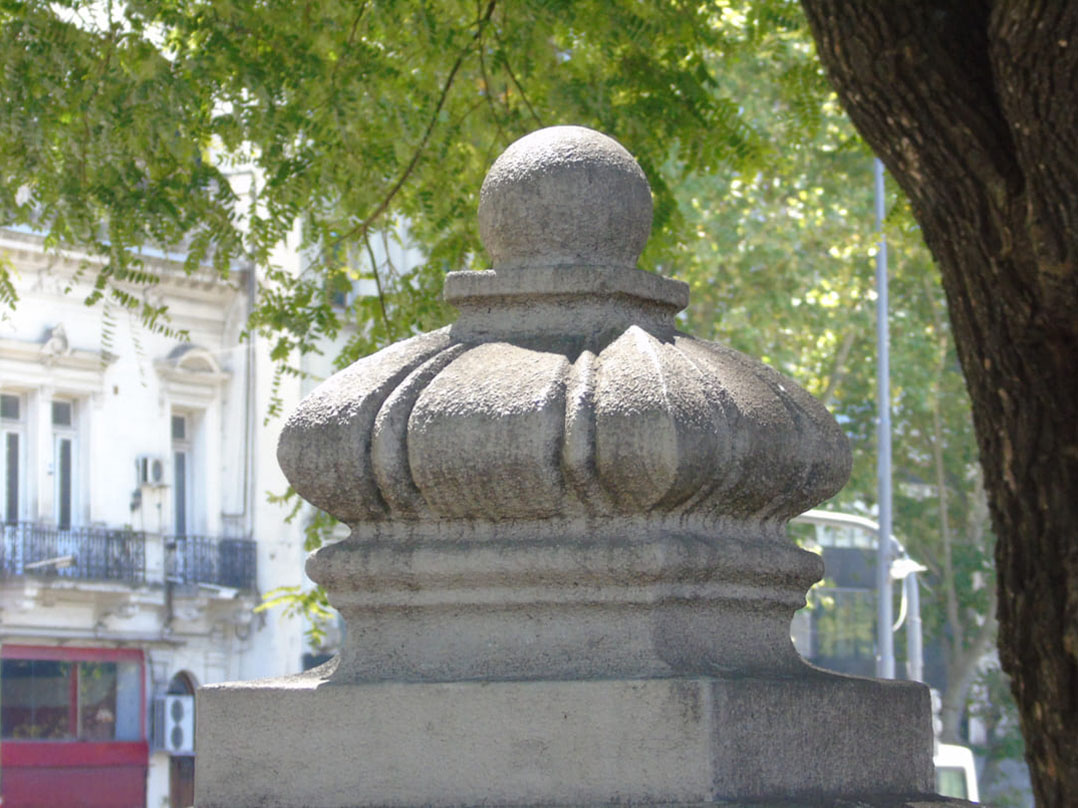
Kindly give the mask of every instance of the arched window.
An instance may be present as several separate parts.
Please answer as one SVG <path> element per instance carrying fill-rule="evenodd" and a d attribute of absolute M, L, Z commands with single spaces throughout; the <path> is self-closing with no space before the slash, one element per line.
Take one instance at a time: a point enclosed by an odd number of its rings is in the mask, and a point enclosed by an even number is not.
<path fill-rule="evenodd" d="M 181 671 L 172 676 L 165 694 L 170 695 L 194 695 L 197 687 L 197 681 L 193 675 L 186 671 Z"/>

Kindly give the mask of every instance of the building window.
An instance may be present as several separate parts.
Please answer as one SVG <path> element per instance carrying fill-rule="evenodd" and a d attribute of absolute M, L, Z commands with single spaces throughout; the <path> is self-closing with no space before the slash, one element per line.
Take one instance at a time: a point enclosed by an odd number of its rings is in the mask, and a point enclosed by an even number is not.
<path fill-rule="evenodd" d="M 74 477 L 76 446 L 75 411 L 75 401 L 55 400 L 52 403 L 52 422 L 54 442 L 54 477 L 55 483 L 54 514 L 58 530 L 69 530 L 72 525 L 72 517 L 75 506 L 75 482 Z"/>
<path fill-rule="evenodd" d="M 64 806 L 78 804 L 101 806 L 145 806 L 149 752 L 146 737 L 146 689 L 144 652 L 138 649 L 4 644 L 0 648 L 0 735 L 3 751 L 3 803 L 13 806 Z"/>
<path fill-rule="evenodd" d="M 58 659 L 54 649 L 40 649 L 42 658 L 33 658 L 32 648 L 26 658 L 4 658 L 0 664 L 0 736 L 5 740 L 40 740 L 104 742 L 115 741 L 136 741 L 142 739 L 142 659 Z M 83 649 L 63 649 L 63 655 L 76 658 Z M 96 657 L 92 649 L 83 656 Z"/>
<path fill-rule="evenodd" d="M 171 420 L 171 429 L 173 464 L 173 533 L 177 536 L 186 536 L 190 522 L 191 508 L 191 488 L 190 483 L 191 465 L 190 461 L 189 418 L 183 414 L 173 414 Z"/>
<path fill-rule="evenodd" d="M 6 659 L 0 662 L 0 733 L 3 739 L 30 740 L 68 740 L 76 737 L 71 707 L 72 697 L 72 663 L 52 660 Z"/>
<path fill-rule="evenodd" d="M 5 524 L 15 524 L 23 517 L 25 493 L 25 459 L 24 454 L 26 445 L 25 426 L 25 410 L 22 395 L 0 393 L 0 429 L 2 433 L 0 468 L 3 495 L 2 510 L 0 516 Z"/>

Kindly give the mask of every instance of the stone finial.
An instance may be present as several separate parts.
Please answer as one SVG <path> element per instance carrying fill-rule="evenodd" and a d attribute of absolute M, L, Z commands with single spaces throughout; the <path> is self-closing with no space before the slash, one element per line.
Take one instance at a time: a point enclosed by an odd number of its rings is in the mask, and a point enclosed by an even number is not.
<path fill-rule="evenodd" d="M 543 266 L 587 266 L 634 267 L 648 239 L 652 218 L 651 194 L 645 175 L 629 152 L 613 139 L 591 129 L 577 126 L 557 126 L 536 131 L 516 141 L 495 161 L 482 186 L 478 213 L 480 234 L 496 270 Z"/>
<path fill-rule="evenodd" d="M 849 452 L 844 435 L 822 406 L 790 380 L 734 350 L 676 333 L 674 317 L 688 302 L 687 285 L 633 268 L 647 235 L 651 213 L 650 191 L 642 171 L 626 150 L 609 137 L 582 127 L 560 126 L 535 132 L 513 143 L 495 163 L 484 184 L 479 213 L 484 238 L 496 264 L 494 271 L 449 273 L 444 295 L 462 314 L 452 327 L 407 340 L 362 360 L 328 380 L 301 404 L 283 431 L 278 455 L 288 478 L 302 496 L 348 524 L 416 522 L 444 527 L 446 519 L 488 524 L 504 520 L 629 517 L 688 520 L 789 518 L 833 494 L 849 476 Z"/>
<path fill-rule="evenodd" d="M 661 609 L 642 623 L 613 620 L 624 641 L 593 645 L 595 627 L 551 615 L 548 637 L 523 644 L 504 635 L 487 655 L 459 638 L 451 649 L 439 632 L 460 630 L 447 623 L 409 641 L 379 625 L 384 648 L 368 636 L 341 660 L 352 677 L 563 676 L 588 671 L 635 675 L 798 663 L 787 635 L 790 617 L 819 573 L 819 558 L 798 550 L 782 536 L 783 522 L 837 492 L 849 474 L 850 456 L 844 434 L 823 407 L 797 385 L 749 356 L 676 332 L 674 315 L 687 304 L 687 285 L 633 268 L 647 236 L 651 192 L 631 155 L 610 138 L 580 127 L 556 127 L 521 138 L 497 160 L 484 185 L 480 210 L 483 236 L 496 264 L 492 271 L 450 273 L 445 298 L 462 312 L 453 326 L 396 344 L 334 375 L 304 400 L 285 426 L 277 454 L 296 492 L 354 528 L 349 541 L 319 551 L 307 564 L 312 579 L 324 584 L 356 637 L 373 593 L 400 584 L 398 564 L 407 556 L 410 582 L 429 595 L 450 583 L 449 566 L 465 576 L 451 585 L 456 599 L 470 591 L 469 574 L 507 586 L 519 576 L 548 576 L 547 609 L 634 575 L 668 583 L 688 578 L 711 582 L 692 609 Z M 479 543 L 467 562 L 446 557 L 473 541 Z M 637 547 L 623 558 L 606 550 L 627 541 Z M 502 572 L 479 571 L 488 562 Z"/>
<path fill-rule="evenodd" d="M 686 284 L 634 269 L 651 218 L 647 184 L 631 157 L 607 137 L 575 127 L 557 127 L 515 142 L 492 169 L 481 196 L 482 234 L 495 264 L 491 271 L 449 273 L 444 295 L 461 313 L 454 325 L 398 343 L 334 375 L 304 400 L 283 429 L 277 455 L 296 492 L 352 526 L 350 538 L 318 549 L 306 565 L 347 624 L 340 654 L 321 668 L 284 679 L 210 686 L 199 693 L 200 772 L 196 798 L 203 808 L 434 806 L 837 804 L 898 805 L 897 794 L 923 795 L 932 788 L 932 747 L 927 688 L 832 675 L 804 664 L 790 641 L 790 620 L 823 570 L 819 556 L 797 548 L 784 534 L 785 520 L 836 492 L 849 474 L 850 453 L 842 431 L 821 405 L 790 380 L 737 351 L 678 333 L 674 316 L 688 303 Z"/>

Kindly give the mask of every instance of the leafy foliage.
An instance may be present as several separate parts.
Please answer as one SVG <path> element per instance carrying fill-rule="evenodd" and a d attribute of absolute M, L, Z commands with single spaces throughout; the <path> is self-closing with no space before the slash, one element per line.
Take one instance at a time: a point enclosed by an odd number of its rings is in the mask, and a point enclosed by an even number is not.
<path fill-rule="evenodd" d="M 111 2 L 0 0 L 0 222 L 41 231 L 48 247 L 83 249 L 96 282 L 88 300 L 135 313 L 151 328 L 167 328 L 167 313 L 146 294 L 157 280 L 140 259 L 140 248 L 156 245 L 185 253 L 185 271 L 227 274 L 240 263 L 259 266 L 258 303 L 248 327 L 270 339 L 279 375 L 300 372 L 297 357 L 336 341 L 338 367 L 405 336 L 438 327 L 452 318 L 439 296 L 445 271 L 484 264 L 475 222 L 478 191 L 491 160 L 514 139 L 539 126 L 568 122 L 592 126 L 616 137 L 638 158 L 654 190 L 655 222 L 642 267 L 686 279 L 693 289 L 684 329 L 730 343 L 791 375 L 832 407 L 855 445 L 855 475 L 834 505 L 868 513 L 875 503 L 874 307 L 870 156 L 841 111 L 822 74 L 797 3 L 784 0 L 706 2 L 561 0 L 392 2 L 176 0 Z M 944 640 L 949 670 L 975 650 L 979 628 L 992 618 L 992 540 L 980 503 L 968 400 L 954 355 L 938 280 L 904 200 L 892 193 L 889 203 L 897 531 L 913 555 L 929 565 L 928 630 Z M 323 593 L 279 589 L 265 603 L 317 616 L 326 614 Z M 397 237 L 422 246 L 425 261 L 402 267 L 375 258 L 379 242 Z M 274 248 L 291 239 L 298 220 L 305 267 L 298 277 L 273 263 Z M 333 527 L 329 517 L 303 512 L 310 550 Z M 0 264 L 0 303 L 14 304 L 14 290 Z M 243 172 L 257 176 L 249 196 L 233 190 Z M 377 292 L 336 303 L 365 280 Z"/>
<path fill-rule="evenodd" d="M 327 639 L 327 625 L 336 616 L 324 590 L 319 587 L 308 589 L 298 585 L 276 587 L 265 594 L 262 601 L 255 608 L 255 612 L 262 612 L 281 607 L 284 617 L 305 617 L 308 621 L 306 632 L 307 640 L 313 649 L 321 647 Z"/>
<path fill-rule="evenodd" d="M 851 481 L 828 507 L 872 515 L 876 501 L 875 308 L 874 256 L 879 235 L 875 232 L 870 154 L 852 128 L 823 79 L 807 36 L 794 25 L 762 37 L 746 18 L 745 37 L 755 45 L 717 63 L 720 93 L 742 99 L 744 123 L 768 139 L 765 165 L 708 178 L 690 173 L 678 190 L 686 223 L 695 231 L 671 260 L 670 272 L 691 282 L 693 301 L 686 318 L 689 331 L 726 342 L 792 376 L 831 407 L 853 443 L 855 464 Z M 924 602 L 925 628 L 939 655 L 929 658 L 929 678 L 944 691 L 944 729 L 949 740 L 958 740 L 959 724 L 978 670 L 995 637 L 993 549 L 965 386 L 957 360 L 936 272 L 904 197 L 890 190 L 885 231 L 890 254 L 891 365 L 895 531 L 913 556 L 928 566 Z M 866 615 L 867 640 L 874 634 L 874 615 Z"/>
<path fill-rule="evenodd" d="M 480 183 L 490 161 L 511 141 L 539 125 L 568 122 L 592 125 L 616 136 L 638 156 L 656 192 L 656 234 L 647 265 L 679 241 L 680 218 L 665 165 L 672 152 L 688 171 L 762 160 L 764 141 L 742 123 L 737 102 L 720 94 L 705 55 L 740 46 L 721 6 L 668 3 L 468 2 L 304 3 L 276 0 L 257 4 L 184 0 L 126 3 L 33 0 L 0 4 L 0 67 L 6 80 L 1 94 L 0 153 L 4 161 L 0 221 L 32 226 L 47 235 L 49 245 L 83 247 L 101 261 L 90 303 L 108 295 L 125 308 L 138 309 L 155 277 L 144 270 L 136 250 L 145 243 L 181 247 L 188 272 L 207 262 L 224 276 L 236 261 L 253 261 L 264 269 L 261 303 L 251 325 L 276 340 L 276 358 L 317 349 L 320 339 L 338 334 L 342 317 L 327 303 L 325 288 L 341 276 L 340 257 L 358 253 L 375 230 L 391 230 L 405 220 L 429 259 L 387 295 L 385 313 L 399 333 L 441 325 L 447 311 L 415 303 L 433 299 L 443 272 L 481 262 L 473 212 Z M 310 270 L 297 279 L 272 266 L 272 252 L 301 217 Z M 264 178 L 251 201 L 236 196 L 227 174 L 253 168 Z M 147 323 L 161 314 L 142 308 Z"/>

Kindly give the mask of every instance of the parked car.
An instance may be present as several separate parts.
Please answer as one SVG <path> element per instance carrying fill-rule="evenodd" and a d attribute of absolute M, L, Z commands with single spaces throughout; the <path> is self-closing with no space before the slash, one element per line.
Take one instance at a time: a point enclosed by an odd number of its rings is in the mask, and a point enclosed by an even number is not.
<path fill-rule="evenodd" d="M 958 745 L 939 743 L 936 748 L 934 759 L 937 792 L 944 796 L 966 799 L 972 802 L 980 802 L 973 754 L 969 748 Z"/>

